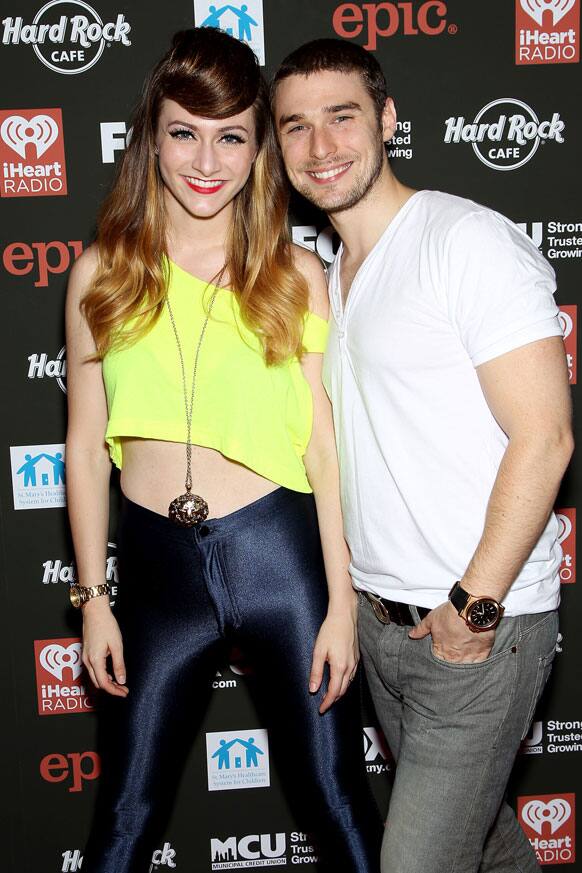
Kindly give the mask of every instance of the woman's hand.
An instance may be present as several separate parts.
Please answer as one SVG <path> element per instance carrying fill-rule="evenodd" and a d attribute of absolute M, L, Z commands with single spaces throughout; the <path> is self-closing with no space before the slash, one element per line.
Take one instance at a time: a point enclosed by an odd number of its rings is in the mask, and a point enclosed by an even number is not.
<path fill-rule="evenodd" d="M 108 603 L 101 598 L 96 598 L 83 605 L 83 649 L 82 660 L 95 687 L 101 689 L 114 696 L 124 697 L 129 693 L 125 685 L 126 673 L 124 664 L 122 639 L 118 624 Z M 106 660 L 109 655 L 112 660 L 114 677 L 107 672 Z"/>
<path fill-rule="evenodd" d="M 327 710 L 345 693 L 356 672 L 359 659 L 359 652 L 357 630 L 357 595 L 350 591 L 350 602 L 341 609 L 329 609 L 326 617 L 319 631 L 315 645 L 309 682 L 309 691 L 313 693 L 318 691 L 322 683 L 325 663 L 329 664 L 329 681 L 326 693 L 319 708 L 319 712 L 323 714 Z"/>

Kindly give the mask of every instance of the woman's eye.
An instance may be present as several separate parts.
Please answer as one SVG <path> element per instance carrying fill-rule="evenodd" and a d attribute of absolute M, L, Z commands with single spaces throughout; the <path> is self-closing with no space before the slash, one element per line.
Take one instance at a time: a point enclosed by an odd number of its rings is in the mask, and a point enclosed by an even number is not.
<path fill-rule="evenodd" d="M 175 139 L 190 139 L 193 135 L 191 130 L 185 129 L 175 129 L 170 132 L 170 136 Z"/>
<path fill-rule="evenodd" d="M 225 134 L 221 139 L 221 141 L 230 144 L 241 144 L 247 142 L 243 138 L 237 135 L 233 134 Z"/>

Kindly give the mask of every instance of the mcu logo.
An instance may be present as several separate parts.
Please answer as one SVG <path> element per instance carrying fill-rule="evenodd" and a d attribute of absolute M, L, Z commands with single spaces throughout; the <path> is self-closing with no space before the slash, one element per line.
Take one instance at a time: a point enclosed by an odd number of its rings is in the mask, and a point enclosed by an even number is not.
<path fill-rule="evenodd" d="M 515 48 L 515 61 L 517 65 L 568 63 L 579 62 L 580 18 L 580 0 L 515 0 L 516 33 Z"/>
<path fill-rule="evenodd" d="M 572 792 L 567 794 L 518 797 L 518 819 L 536 854 L 538 862 L 542 865 L 575 863 L 575 796 Z"/>
<path fill-rule="evenodd" d="M 211 870 L 216 871 L 230 869 L 271 866 L 286 866 L 287 862 L 286 853 L 286 836 L 284 832 L 274 834 L 252 834 L 241 837 L 231 836 L 224 840 L 212 838 L 210 843 L 211 863 Z"/>
<path fill-rule="evenodd" d="M 570 382 L 574 386 L 577 382 L 577 304 L 560 306 L 559 319 L 562 327 Z"/>
<path fill-rule="evenodd" d="M 53 71 L 68 75 L 79 74 L 89 69 L 97 63 L 106 48 L 114 44 L 131 46 L 128 36 L 132 28 L 122 13 L 118 13 L 114 21 L 104 23 L 97 11 L 84 0 L 48 0 L 36 14 L 31 24 L 26 24 L 21 16 L 4 18 L 2 40 L 3 45 L 20 44 L 31 45 L 40 62 Z"/>
<path fill-rule="evenodd" d="M 63 196 L 67 194 L 67 189 L 62 114 L 60 109 L 35 109 L 31 110 L 0 110 L 0 197 Z"/>
<path fill-rule="evenodd" d="M 484 164 L 492 169 L 500 171 L 511 171 L 521 167 L 533 158 L 541 143 L 553 141 L 559 144 L 564 142 L 565 123 L 555 111 L 550 119 L 540 121 L 535 111 L 526 103 L 515 98 L 500 98 L 487 103 L 477 114 L 472 122 L 467 122 L 464 116 L 450 116 L 445 123 L 444 142 L 448 144 L 470 143 L 477 158 Z"/>
<path fill-rule="evenodd" d="M 556 510 L 556 515 L 559 525 L 558 536 L 558 540 L 562 548 L 562 562 L 560 570 L 560 576 L 562 584 L 571 584 L 576 582 L 576 508 L 563 508 Z"/>
<path fill-rule="evenodd" d="M 447 24 L 447 4 L 438 0 L 427 0 L 415 3 L 409 2 L 384 2 L 359 4 L 353 3 L 342 3 L 335 10 L 332 17 L 332 26 L 337 36 L 346 39 L 353 39 L 364 33 L 366 39 L 364 49 L 376 51 L 378 38 L 383 39 L 397 35 L 414 36 L 420 34 L 427 36 L 437 36 L 446 31 L 451 34 L 458 32 L 456 25 Z"/>
<path fill-rule="evenodd" d="M 218 28 L 248 44 L 257 57 L 260 65 L 264 66 L 265 58 L 263 12 L 263 0 L 247 0 L 243 3 L 239 2 L 234 2 L 217 6 L 207 0 L 194 0 L 194 17 L 196 26 Z"/>

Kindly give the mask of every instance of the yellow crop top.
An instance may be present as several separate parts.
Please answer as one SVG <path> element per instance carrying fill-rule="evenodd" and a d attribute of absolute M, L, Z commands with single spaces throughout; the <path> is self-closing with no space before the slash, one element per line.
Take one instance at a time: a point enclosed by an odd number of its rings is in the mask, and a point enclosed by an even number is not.
<path fill-rule="evenodd" d="M 200 352 L 191 434 L 192 443 L 215 449 L 269 479 L 292 490 L 310 492 L 303 459 L 312 430 L 312 394 L 297 357 L 278 365 L 266 367 L 259 339 L 243 324 L 236 295 L 228 289 L 218 289 Z M 122 467 L 121 437 L 137 437 L 185 443 L 186 429 L 182 380 L 177 346 L 166 307 L 153 328 L 132 345 L 108 352 L 103 360 L 103 373 L 109 416 L 105 438 L 115 466 Z M 168 292 L 182 347 L 189 392 L 195 351 L 206 314 L 206 307 L 214 289 L 171 262 Z M 312 312 L 305 317 L 303 345 L 307 352 L 324 352 L 329 324 Z"/>

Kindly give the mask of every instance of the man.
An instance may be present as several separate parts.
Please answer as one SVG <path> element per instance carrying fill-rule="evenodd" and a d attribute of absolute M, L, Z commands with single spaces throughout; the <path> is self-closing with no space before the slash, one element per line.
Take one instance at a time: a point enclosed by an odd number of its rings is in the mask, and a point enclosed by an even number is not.
<path fill-rule="evenodd" d="M 290 54 L 276 74 L 272 88 L 272 104 L 284 161 L 293 187 L 328 214 L 343 243 L 329 275 L 333 325 L 323 370 L 334 408 L 346 536 L 352 555 L 351 573 L 360 592 L 359 631 L 363 658 L 378 715 L 397 764 L 382 852 L 382 873 L 526 873 L 539 869 L 532 850 L 503 796 L 514 760 L 548 676 L 555 651 L 561 555 L 552 507 L 572 450 L 569 386 L 552 270 L 525 234 L 497 213 L 469 201 L 434 191 L 412 191 L 391 173 L 384 146 L 396 130 L 396 114 L 379 65 L 363 48 L 337 40 L 317 40 Z"/>

